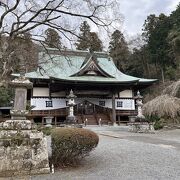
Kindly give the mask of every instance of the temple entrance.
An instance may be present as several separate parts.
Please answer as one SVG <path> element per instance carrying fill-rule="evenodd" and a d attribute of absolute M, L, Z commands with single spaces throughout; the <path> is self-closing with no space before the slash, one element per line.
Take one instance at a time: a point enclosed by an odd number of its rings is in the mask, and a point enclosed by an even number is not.
<path fill-rule="evenodd" d="M 95 105 L 90 102 L 86 101 L 85 101 L 81 103 L 76 105 L 77 107 L 76 108 L 77 112 L 76 110 L 77 114 L 87 115 L 91 115 L 94 114 L 94 107 Z"/>

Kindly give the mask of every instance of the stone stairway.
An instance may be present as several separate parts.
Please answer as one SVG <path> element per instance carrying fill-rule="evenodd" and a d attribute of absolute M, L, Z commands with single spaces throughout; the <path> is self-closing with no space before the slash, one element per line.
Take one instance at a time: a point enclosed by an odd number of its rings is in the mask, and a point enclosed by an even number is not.
<path fill-rule="evenodd" d="M 111 121 L 108 115 L 106 114 L 102 114 L 98 113 L 100 114 L 96 114 L 96 118 L 98 123 L 100 118 L 101 120 L 102 125 L 107 125 L 111 123 Z"/>
<path fill-rule="evenodd" d="M 99 119 L 101 119 L 101 121 L 102 125 L 106 125 L 111 124 L 111 121 L 108 115 L 107 114 L 97 113 L 99 114 L 87 115 L 76 115 L 76 119 L 77 119 L 79 124 L 85 123 L 84 122 L 87 118 L 87 125 L 98 125 L 99 123 Z"/>
<path fill-rule="evenodd" d="M 87 125 L 98 125 L 98 122 L 95 116 L 96 115 L 83 115 L 83 120 L 85 121 L 87 118 Z"/>

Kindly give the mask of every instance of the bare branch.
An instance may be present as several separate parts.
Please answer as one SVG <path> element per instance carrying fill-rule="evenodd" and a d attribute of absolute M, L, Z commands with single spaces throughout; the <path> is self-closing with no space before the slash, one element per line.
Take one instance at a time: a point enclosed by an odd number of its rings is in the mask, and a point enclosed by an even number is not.
<path fill-rule="evenodd" d="M 0 18 L 0 28 L 2 28 L 3 21 L 6 15 L 16 9 L 20 2 L 20 0 L 16 0 L 16 2 L 14 6 L 3 13 Z"/>

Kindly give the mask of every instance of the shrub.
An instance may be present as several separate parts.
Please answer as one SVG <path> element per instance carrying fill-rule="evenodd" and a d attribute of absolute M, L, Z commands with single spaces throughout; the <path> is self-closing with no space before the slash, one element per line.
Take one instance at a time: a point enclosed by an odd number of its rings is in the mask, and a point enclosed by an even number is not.
<path fill-rule="evenodd" d="M 159 116 L 154 115 L 152 116 L 146 116 L 147 121 L 150 122 L 154 122 L 154 129 L 157 130 L 162 129 L 164 126 L 164 119 L 162 118 L 157 117 Z"/>
<path fill-rule="evenodd" d="M 52 163 L 53 163 L 55 167 L 62 166 L 70 165 L 74 165 L 78 163 L 80 159 L 88 155 L 90 151 L 91 151 L 98 145 L 99 139 L 98 135 L 95 133 L 89 130 L 78 128 L 57 128 L 52 130 Z"/>
<path fill-rule="evenodd" d="M 156 130 L 162 129 L 164 127 L 164 123 L 163 119 L 159 119 L 161 120 L 155 121 L 154 128 Z"/>
<path fill-rule="evenodd" d="M 47 136 L 51 135 L 52 129 L 51 127 L 46 127 L 42 129 L 42 132 Z"/>
<path fill-rule="evenodd" d="M 38 126 L 37 129 L 38 131 L 42 131 L 44 135 L 48 136 L 51 135 L 52 129 L 52 127 L 48 127 Z"/>

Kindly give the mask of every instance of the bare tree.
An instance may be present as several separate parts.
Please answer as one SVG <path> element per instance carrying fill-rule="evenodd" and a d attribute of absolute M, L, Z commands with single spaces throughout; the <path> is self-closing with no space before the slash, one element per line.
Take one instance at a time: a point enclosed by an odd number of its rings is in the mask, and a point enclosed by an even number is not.
<path fill-rule="evenodd" d="M 44 29 L 51 28 L 57 30 L 61 37 L 63 36 L 70 41 L 72 41 L 73 37 L 77 37 L 77 27 L 79 26 L 79 22 L 83 20 L 87 20 L 93 23 L 98 27 L 102 27 L 107 30 L 110 25 L 117 24 L 121 17 L 122 16 L 118 16 L 117 6 L 118 7 L 116 0 L 77 0 L 79 1 L 71 0 L 0 0 L 0 44 L 1 42 L 0 51 L 0 58 L 3 65 L 1 79 L 6 79 L 10 74 L 13 70 L 12 63 L 15 52 L 18 48 L 12 42 L 18 37 L 24 38 L 24 34 L 31 33 L 32 37 L 30 38 L 34 41 L 39 41 L 42 45 L 44 38 L 44 34 L 43 36 Z M 19 54 L 23 55 L 23 51 Z M 21 48 L 17 50 L 20 51 Z"/>

